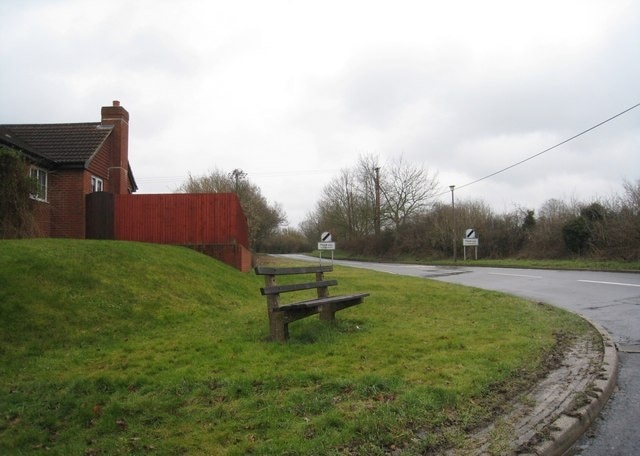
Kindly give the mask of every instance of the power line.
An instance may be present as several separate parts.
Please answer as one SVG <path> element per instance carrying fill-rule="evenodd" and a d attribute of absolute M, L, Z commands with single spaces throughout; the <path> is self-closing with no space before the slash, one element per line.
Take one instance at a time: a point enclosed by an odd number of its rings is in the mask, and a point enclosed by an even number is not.
<path fill-rule="evenodd" d="M 601 126 L 615 119 L 640 106 L 640 102 L 593 126 L 544 150 L 522 160 L 471 182 L 456 187 L 456 190 L 467 187 L 487 179 L 520 165 L 567 143 Z M 436 196 L 448 195 L 450 191 L 446 191 Z"/>

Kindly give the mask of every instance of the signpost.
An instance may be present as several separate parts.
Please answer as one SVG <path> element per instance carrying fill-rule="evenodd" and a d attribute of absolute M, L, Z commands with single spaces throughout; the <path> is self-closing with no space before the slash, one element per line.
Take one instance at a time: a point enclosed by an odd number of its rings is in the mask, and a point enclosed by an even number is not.
<path fill-rule="evenodd" d="M 465 237 L 463 238 L 463 242 L 464 260 L 466 260 L 466 247 L 471 246 L 475 247 L 475 258 L 477 261 L 477 252 L 479 241 L 477 234 L 475 230 L 470 228 L 465 231 Z"/>
<path fill-rule="evenodd" d="M 320 242 L 318 242 L 318 246 L 320 263 L 321 265 L 322 261 L 322 251 L 327 250 L 331 251 L 331 261 L 333 265 L 333 253 L 335 249 L 335 242 L 332 241 L 332 236 L 330 232 L 322 232 Z"/>

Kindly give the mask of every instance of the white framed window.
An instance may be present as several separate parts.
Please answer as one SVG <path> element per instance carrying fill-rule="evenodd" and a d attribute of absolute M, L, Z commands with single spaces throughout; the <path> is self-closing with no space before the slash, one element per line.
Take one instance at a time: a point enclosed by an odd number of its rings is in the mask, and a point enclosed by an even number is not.
<path fill-rule="evenodd" d="M 98 192 L 103 191 L 103 181 L 102 179 L 95 176 L 91 176 L 91 188 L 92 192 Z"/>
<path fill-rule="evenodd" d="M 35 180 L 36 185 L 35 189 L 35 193 L 31 194 L 31 198 L 42 201 L 47 201 L 48 175 L 46 171 L 40 168 L 35 167 L 31 167 L 30 172 L 30 177 Z"/>

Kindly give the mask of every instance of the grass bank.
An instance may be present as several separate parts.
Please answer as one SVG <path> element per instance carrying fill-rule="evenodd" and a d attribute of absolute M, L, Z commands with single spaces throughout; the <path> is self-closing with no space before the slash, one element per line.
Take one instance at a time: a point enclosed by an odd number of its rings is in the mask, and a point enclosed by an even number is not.
<path fill-rule="evenodd" d="M 492 292 L 338 266 L 332 276 L 339 279 L 339 290 L 371 292 L 364 304 L 340 312 L 335 326 L 311 317 L 290 325 L 291 340 L 284 344 L 269 342 L 264 298 L 258 293 L 262 278 L 240 272 L 185 248 L 121 242 L 56 240 L 0 241 L 0 454 L 363 454 L 384 454 L 399 448 L 406 454 L 420 454 L 462 444 L 466 433 L 493 418 L 507 400 L 521 393 L 571 337 L 590 329 L 583 321 L 565 311 Z"/>

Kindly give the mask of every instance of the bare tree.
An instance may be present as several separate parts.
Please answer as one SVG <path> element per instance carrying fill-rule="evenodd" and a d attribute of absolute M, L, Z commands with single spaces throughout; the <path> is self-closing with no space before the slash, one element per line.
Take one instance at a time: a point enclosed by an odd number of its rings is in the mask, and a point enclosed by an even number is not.
<path fill-rule="evenodd" d="M 319 234 L 319 230 L 329 229 L 339 238 L 347 241 L 358 240 L 373 233 L 375 225 L 374 219 L 375 209 L 375 188 L 372 173 L 377 159 L 371 156 L 362 157 L 354 168 L 344 169 L 323 188 L 321 200 L 317 202 L 315 210 L 307 216 L 306 220 L 301 223 L 306 236 Z"/>
<path fill-rule="evenodd" d="M 623 182 L 624 194 L 618 198 L 609 206 L 615 209 L 610 211 L 615 214 L 608 218 L 607 229 L 609 244 L 607 247 L 609 257 L 638 261 L 640 260 L 640 179 L 634 183 L 627 181 Z"/>
<path fill-rule="evenodd" d="M 327 229 L 331 229 L 345 240 L 353 240 L 379 233 L 381 219 L 387 228 L 398 231 L 412 217 L 427 209 L 431 200 L 437 192 L 438 183 L 437 176 L 424 167 L 406 164 L 401 157 L 385 167 L 381 167 L 377 155 L 362 155 L 353 169 L 345 169 L 324 187 L 321 201 L 317 203 L 316 211 L 308 216 L 308 226 L 312 219 L 314 225 L 323 224 Z"/>
<path fill-rule="evenodd" d="M 436 173 L 432 173 L 426 167 L 407 164 L 400 155 L 382 174 L 382 180 L 381 187 L 384 198 L 383 213 L 386 220 L 391 223 L 396 230 L 400 229 L 410 217 L 426 210 L 437 192 L 439 184 Z"/>
<path fill-rule="evenodd" d="M 373 221 L 370 216 L 371 210 L 366 194 L 363 190 L 363 186 L 356 172 L 347 169 L 341 171 L 339 175 L 323 188 L 323 196 L 317 207 L 318 217 L 325 226 L 329 227 L 343 239 L 350 240 L 363 235 L 369 234 L 373 226 Z"/>
<path fill-rule="evenodd" d="M 355 172 L 357 180 L 360 203 L 360 213 L 363 220 L 363 225 L 366 225 L 368 233 L 372 229 L 375 234 L 379 234 L 381 226 L 381 200 L 380 195 L 381 191 L 380 178 L 380 166 L 378 157 L 370 154 L 368 155 L 361 155 L 355 168 Z"/>
<path fill-rule="evenodd" d="M 623 198 L 623 204 L 630 212 L 632 214 L 636 216 L 640 216 L 640 179 L 634 183 L 627 181 L 624 182 L 623 186 L 625 190 L 625 195 Z"/>

